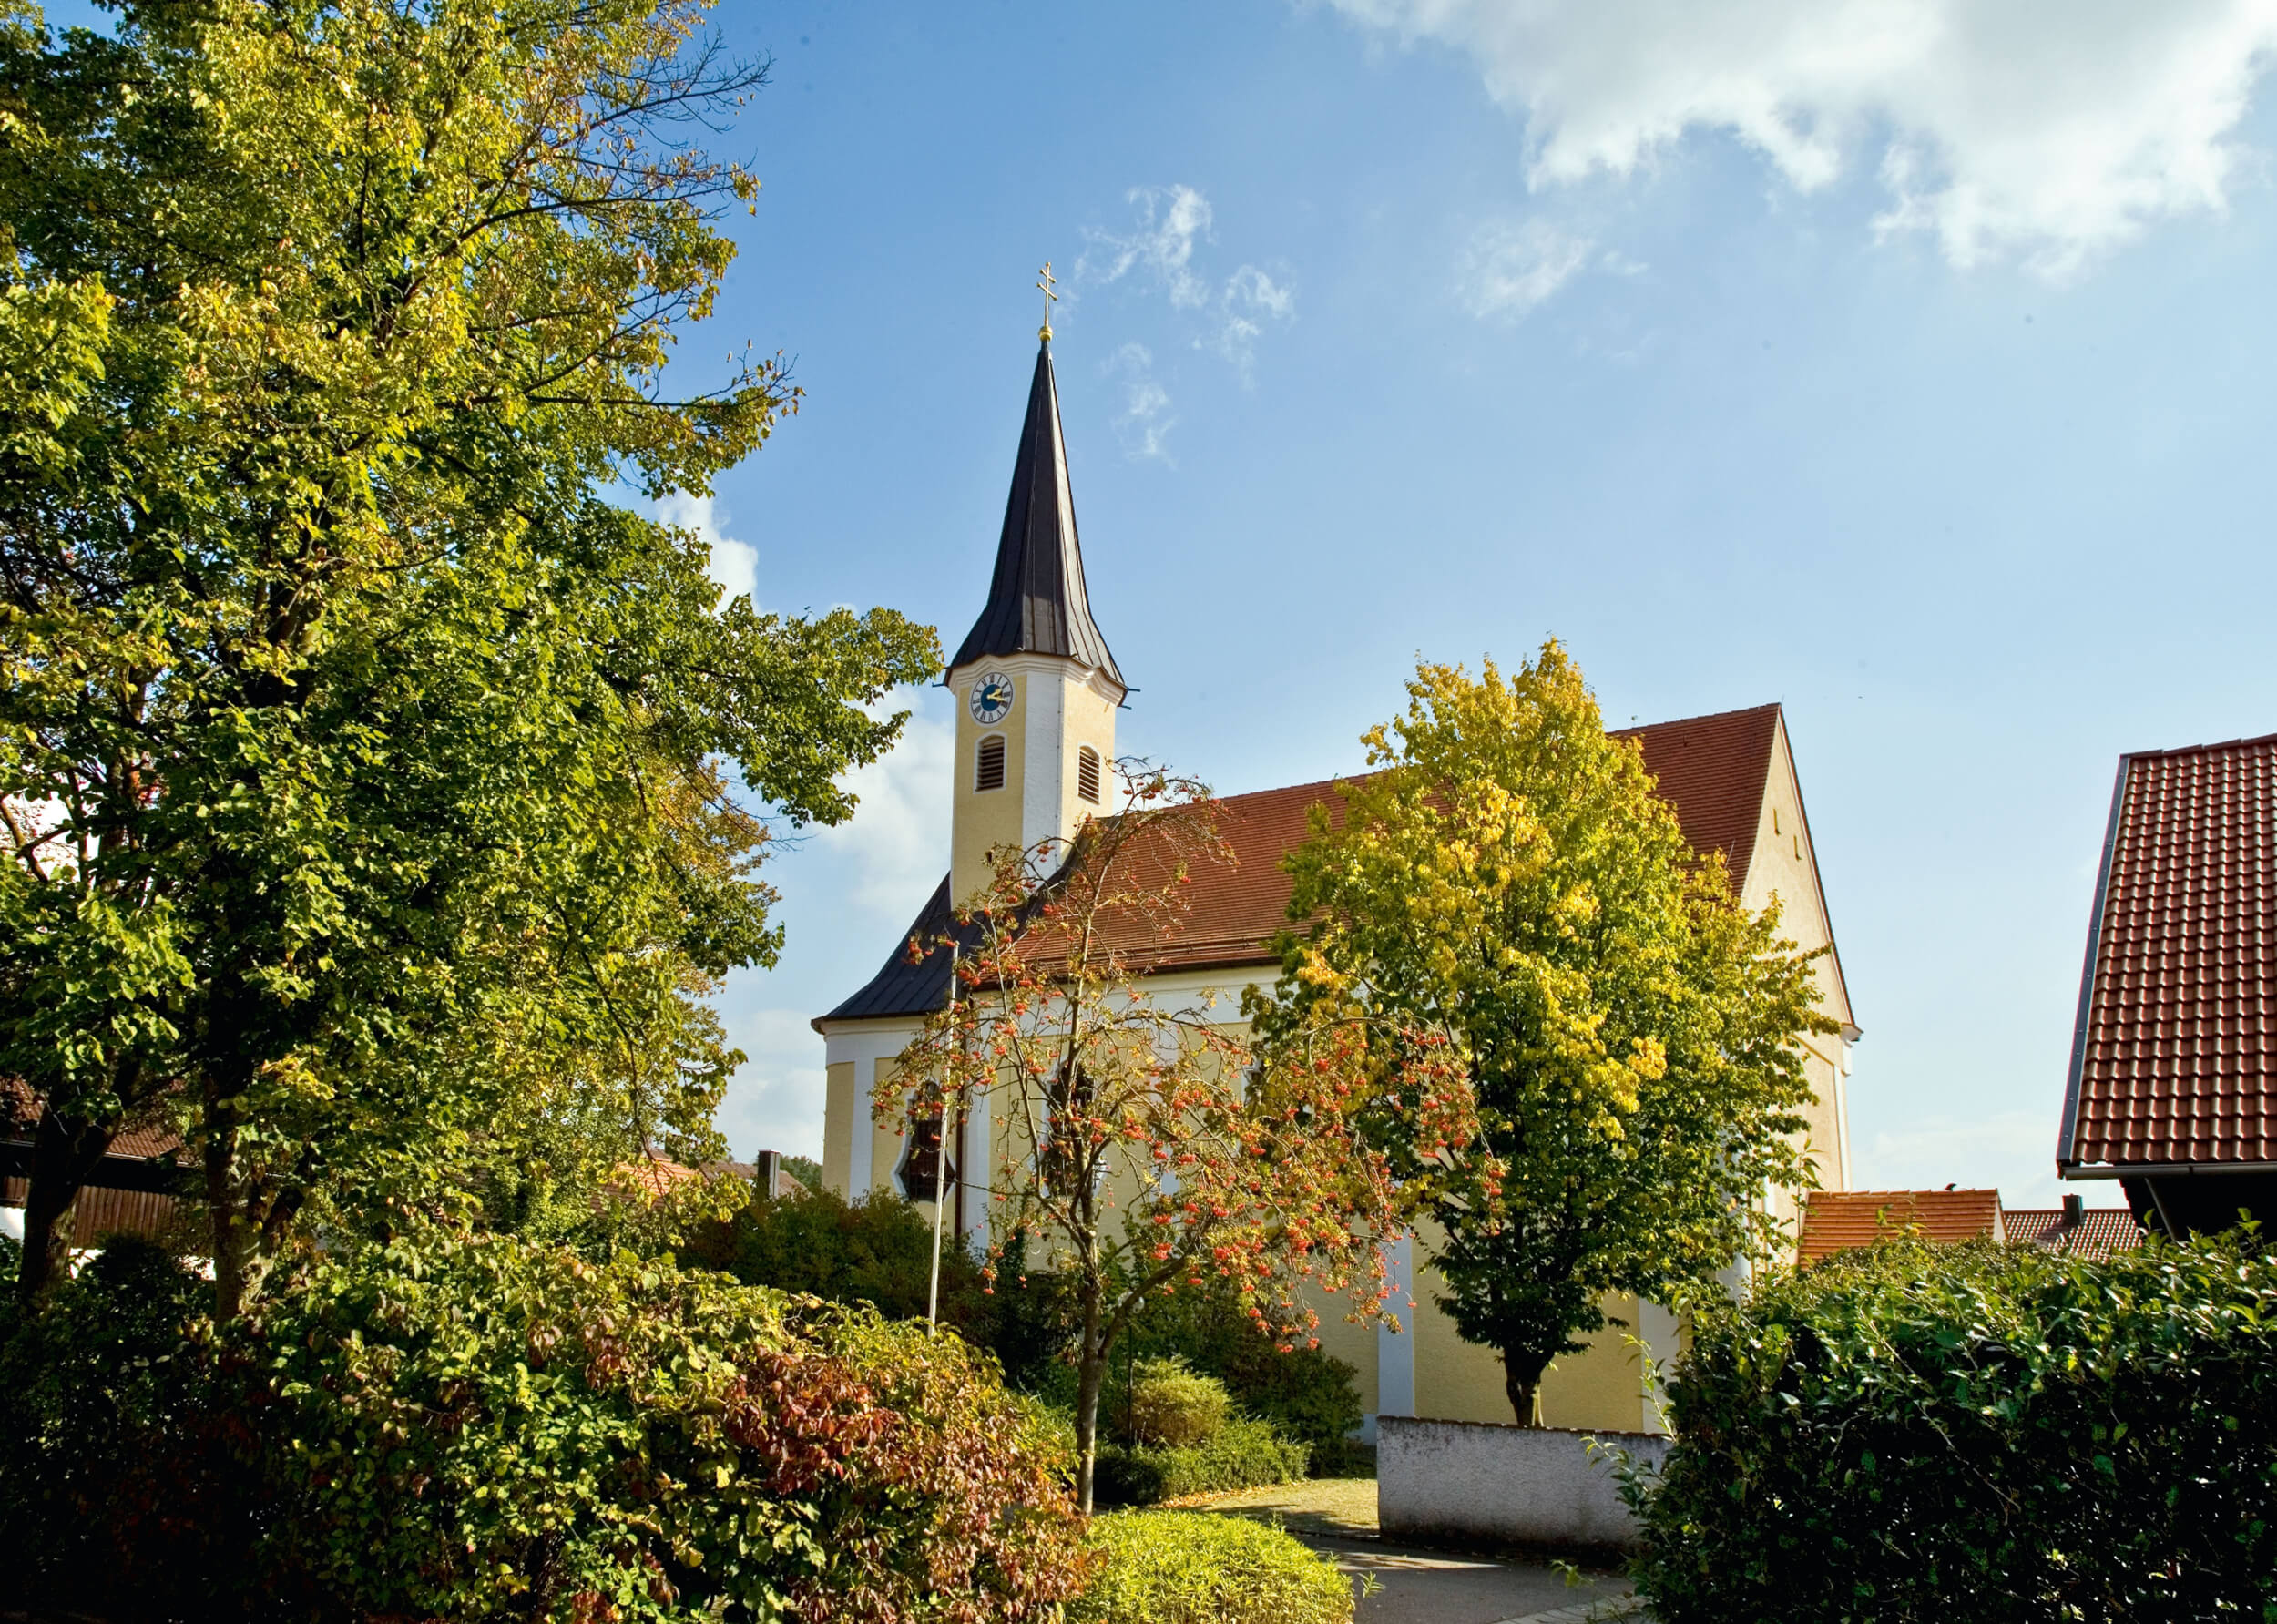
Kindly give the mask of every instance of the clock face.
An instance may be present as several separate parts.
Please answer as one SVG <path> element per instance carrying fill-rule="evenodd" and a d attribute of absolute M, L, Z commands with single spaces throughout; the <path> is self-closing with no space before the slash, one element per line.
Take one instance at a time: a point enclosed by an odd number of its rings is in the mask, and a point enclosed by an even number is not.
<path fill-rule="evenodd" d="M 988 672 L 977 679 L 970 692 L 969 708 L 975 720 L 985 726 L 1000 722 L 1010 712 L 1014 702 L 1014 686 L 1011 679 L 1002 672 Z"/>

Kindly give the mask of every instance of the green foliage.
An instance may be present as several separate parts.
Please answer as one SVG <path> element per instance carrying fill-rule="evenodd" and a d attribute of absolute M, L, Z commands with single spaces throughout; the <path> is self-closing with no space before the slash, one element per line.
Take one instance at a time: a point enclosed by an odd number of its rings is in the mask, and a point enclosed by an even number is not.
<path fill-rule="evenodd" d="M 1317 1347 L 1285 1344 L 1242 1312 L 1237 1292 L 1220 1278 L 1206 1277 L 1200 1285 L 1184 1284 L 1173 1294 L 1149 1297 L 1126 1333 L 1123 1364 L 1108 1378 L 1111 1402 L 1127 1371 L 1145 1358 L 1174 1358 L 1223 1383 L 1241 1411 L 1271 1423 L 1282 1436 L 1308 1446 L 1313 1471 L 1330 1475 L 1343 1468 L 1351 1453 L 1349 1436 L 1361 1424 L 1363 1413 L 1353 1366 Z"/>
<path fill-rule="evenodd" d="M 1817 1008 L 1812 962 L 1778 937 L 1776 910 L 1751 916 L 1734 900 L 1720 857 L 1697 860 L 1632 741 L 1611 739 L 1579 669 L 1554 641 L 1512 677 L 1425 663 L 1411 682 L 1406 714 L 1366 734 L 1372 775 L 1341 786 L 1343 820 L 1314 808 L 1312 838 L 1290 856 L 1292 918 L 1315 922 L 1285 943 L 1284 974 L 1259 1018 L 1270 1047 L 1310 1040 L 1322 1029 L 1356 1022 L 1371 1030 L 1379 1088 L 1365 1118 L 1411 1205 L 1445 1233 L 1430 1261 L 1448 1292 L 1439 1300 L 1465 1338 L 1501 1351 L 1512 1404 L 1524 1423 L 1542 1369 L 1605 1323 L 1598 1303 L 1611 1291 L 1663 1297 L 1772 1242 L 1760 1191 L 1810 1182 L 1798 1108 L 1811 1098 L 1797 1038 L 1832 1026 Z"/>
<path fill-rule="evenodd" d="M 1328 1557 L 1312 1551 L 1281 1529 L 1238 1518 L 1178 1511 L 1132 1511 L 1100 1516 L 1090 1525 L 1089 1544 L 1105 1560 L 1089 1589 L 1068 1609 L 1069 1624 L 1349 1624 L 1354 1610 L 1353 1585 Z"/>
<path fill-rule="evenodd" d="M 1149 1447 L 1177 1449 L 1205 1444 L 1215 1438 L 1227 1425 L 1232 1399 L 1220 1381 L 1190 1370 L 1181 1360 L 1172 1359 L 1143 1359 L 1135 1364 L 1125 1394 L 1125 1432 L 1134 1444 Z"/>
<path fill-rule="evenodd" d="M 190 1316 L 195 1285 L 169 1263 L 123 1249 L 56 1291 L 5 1343 L 8 1473 L 0 1482 L 0 1547 L 39 1546 L 20 1568 L 70 1602 L 134 1599 L 132 1615 L 445 1619 L 1047 1619 L 1084 1578 L 1064 1443 L 1040 1407 L 1006 1393 L 960 1340 L 623 1255 L 599 1265 L 508 1238 L 427 1234 L 330 1256 L 219 1338 Z"/>
<path fill-rule="evenodd" d="M 1635 1570 L 1657 1618 L 1681 1624 L 1836 1624 L 1949 1618 L 1976 1622 L 2277 1618 L 2277 1259 L 2251 1234 L 2098 1260 L 1980 1243 L 1954 1248 L 1895 1242 L 1767 1280 L 1746 1306 L 1703 1304 L 1669 1388 L 1677 1440 L 1661 1475 L 1629 1483 L 1644 1518 L 1645 1546 Z"/>
<path fill-rule="evenodd" d="M 311 1221 L 366 1232 L 391 1199 L 424 1205 L 501 1169 L 542 1168 L 534 1186 L 500 1199 L 565 1213 L 644 1141 L 697 1161 L 718 1154 L 710 1112 L 737 1059 L 703 1001 L 729 968 L 772 959 L 763 816 L 830 823 L 852 810 L 840 775 L 889 748 L 902 722 L 870 707 L 935 664 L 933 635 L 888 610 L 785 618 L 720 600 L 700 539 L 617 505 L 616 489 L 703 491 L 796 404 L 778 365 L 748 358 L 689 394 L 664 387 L 673 341 L 707 314 L 733 251 L 716 218 L 754 184 L 701 144 L 761 78 L 706 43 L 701 0 L 323 0 L 305 5 L 126 4 L 114 31 L 0 31 L 0 1067 L 38 1089 L 80 1140 L 157 1104 L 179 1114 L 210 1176 L 218 1297 L 230 1313 Z M 56 1156 L 34 1169 L 43 1189 L 75 1176 Z M 59 1255 L 43 1240 L 26 1260 L 36 1276 Z"/>
<path fill-rule="evenodd" d="M 0 1305 L 0 1566 L 25 1598 L 58 1594 L 79 1605 L 126 1601 L 138 1617 L 191 1601 L 203 1586 L 177 1581 L 198 1571 L 205 1545 L 199 1512 L 211 1519 L 219 1509 L 202 1479 L 199 1446 L 210 1422 L 210 1348 L 185 1336 L 209 1294 L 204 1281 L 153 1245 L 116 1238 L 36 1313 Z M 0 1241 L 0 1262 L 12 1262 L 13 1241 Z"/>
<path fill-rule="evenodd" d="M 297 1513 L 268 1542 L 267 1559 L 338 1606 L 437 1618 L 482 1619 L 536 1599 L 588 1617 L 603 1605 L 628 1618 L 694 1618 L 716 1603 L 741 1617 L 891 1618 L 935 1592 L 965 1595 L 975 1617 L 1044 1617 L 1073 1537 L 1060 1455 L 1041 1414 L 1007 1395 L 959 1342 L 852 1311 L 803 1311 L 780 1295 L 623 1256 L 602 1267 L 495 1239 L 444 1241 L 325 1267 L 267 1318 L 268 1454 Z"/>
<path fill-rule="evenodd" d="M 782 1157 L 781 1167 L 784 1173 L 810 1190 L 822 1189 L 822 1170 L 820 1163 L 811 1158 L 794 1154 Z"/>
<path fill-rule="evenodd" d="M 774 1200 L 761 1194 L 727 1219 L 698 1225 L 679 1251 L 687 1261 L 729 1272 L 740 1282 L 873 1307 L 888 1320 L 923 1319 L 927 1308 L 933 1240 L 930 1220 L 914 1204 L 879 1190 L 854 1203 L 827 1190 L 807 1187 Z M 973 1345 L 996 1354 L 1008 1382 L 1029 1391 L 1047 1384 L 1073 1333 L 1062 1281 L 1048 1274 L 1025 1275 L 1026 1242 L 1016 1238 L 1007 1247 L 994 1281 L 952 1236 L 944 1240 L 940 1282 L 941 1319 Z"/>
<path fill-rule="evenodd" d="M 1282 1438 L 1268 1422 L 1235 1416 L 1205 1439 L 1190 1445 L 1169 1447 L 1105 1444 L 1098 1449 L 1096 1495 L 1105 1504 L 1149 1505 L 1190 1496 L 1285 1483 L 1304 1477 L 1310 1459 L 1306 1445 Z"/>

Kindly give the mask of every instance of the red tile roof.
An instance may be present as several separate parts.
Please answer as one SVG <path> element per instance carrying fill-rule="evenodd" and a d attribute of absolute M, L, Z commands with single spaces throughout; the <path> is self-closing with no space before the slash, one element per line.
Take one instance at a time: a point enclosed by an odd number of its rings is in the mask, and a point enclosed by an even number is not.
<path fill-rule="evenodd" d="M 1614 737 L 1637 740 L 1662 795 L 1673 804 L 1686 839 L 1697 852 L 1723 851 L 1733 887 L 1743 890 L 1761 819 L 1782 709 L 1775 704 L 1616 731 Z"/>
<path fill-rule="evenodd" d="M 1121 947 L 1152 970 L 1241 967 L 1272 964 L 1271 940 L 1285 927 L 1292 882 L 1280 860 L 1307 836 L 1306 811 L 1317 802 L 1342 816 L 1334 779 L 1222 798 L 1218 803 L 1218 832 L 1235 855 L 1233 865 L 1195 864 L 1187 911 L 1170 932 L 1132 932 Z M 1618 730 L 1614 736 L 1636 741 L 1694 850 L 1725 852 L 1732 884 L 1743 888 L 1766 791 L 1781 710 L 1772 705 Z M 911 935 L 930 945 L 948 932 L 950 913 L 945 879 L 878 975 L 820 1021 L 900 1016 L 931 1010 L 946 996 L 947 966 L 944 952 L 913 965 L 906 952 Z"/>
<path fill-rule="evenodd" d="M 2122 757 L 2087 956 L 2058 1162 L 2145 1167 L 2181 1163 L 2255 1163 L 2277 1158 L 2277 738 Z"/>
<path fill-rule="evenodd" d="M 704 1180 L 704 1174 L 696 1169 L 652 1153 L 619 1164 L 614 1169 L 608 1182 L 610 1188 L 620 1193 L 636 1196 L 648 1201 L 657 1200 L 674 1190 Z"/>
<path fill-rule="evenodd" d="M 1996 1190 L 1838 1191 L 1809 1191 L 1798 1240 L 1798 1262 L 1806 1265 L 1847 1250 L 1909 1233 L 1933 1242 L 1951 1242 L 1982 1237 L 1998 1239 L 2002 1234 L 1999 1197 Z"/>
<path fill-rule="evenodd" d="M 168 1116 L 163 1100 L 146 1109 L 137 1121 L 121 1128 L 111 1141 L 107 1156 L 123 1158 L 155 1159 L 181 1149 L 182 1141 Z M 39 1098 L 20 1079 L 0 1077 L 0 1139 L 32 1140 L 40 1115 Z"/>
<path fill-rule="evenodd" d="M 2006 1210 L 2001 1214 L 2006 1241 L 2013 1244 L 2033 1244 L 2078 1255 L 2103 1257 L 2139 1248 L 2144 1234 L 2129 1209 L 2119 1208 L 2085 1210 L 2077 1224 L 2066 1226 L 2062 1210 Z"/>

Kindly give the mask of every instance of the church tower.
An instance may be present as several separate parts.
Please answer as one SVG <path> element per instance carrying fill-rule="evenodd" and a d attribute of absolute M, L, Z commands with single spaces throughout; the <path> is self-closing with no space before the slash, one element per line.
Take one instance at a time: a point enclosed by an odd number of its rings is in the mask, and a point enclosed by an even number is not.
<path fill-rule="evenodd" d="M 949 663 L 944 683 L 959 700 L 954 796 L 951 897 L 964 903 L 986 886 L 990 852 L 1071 837 L 1085 818 L 1108 812 L 1112 804 L 1116 713 L 1128 689 L 1090 613 L 1067 469 L 1047 325 L 1043 331 L 986 605 Z"/>

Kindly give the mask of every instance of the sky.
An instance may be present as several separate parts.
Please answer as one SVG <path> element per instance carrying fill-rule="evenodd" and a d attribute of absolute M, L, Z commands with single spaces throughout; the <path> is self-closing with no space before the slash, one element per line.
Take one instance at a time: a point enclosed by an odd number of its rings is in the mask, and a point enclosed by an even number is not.
<path fill-rule="evenodd" d="M 1118 743 L 1235 792 L 1357 770 L 1363 729 L 1397 712 L 1416 659 L 1517 663 L 1554 634 L 1573 650 L 1615 725 L 1782 702 L 1862 1039 L 1850 1094 L 1855 1185 L 1999 1187 L 2010 1205 L 2054 1205 L 2053 1155 L 2094 877 L 2119 753 L 2277 731 L 2270 426 L 2277 369 L 2276 0 L 1273 0 L 730 5 L 718 16 L 732 50 L 773 60 L 771 83 L 726 140 L 764 183 L 715 318 L 681 344 L 689 367 L 749 343 L 791 358 L 803 407 L 755 457 L 669 512 L 713 536 L 717 574 L 767 611 L 892 605 L 959 639 L 983 601 L 1032 362 L 1042 261 L 1059 277 L 1054 352 L 1094 612 L 1134 687 Z M 937 689 L 915 693 L 906 741 L 853 781 L 863 806 L 849 825 L 785 840 L 770 864 L 789 939 L 779 967 L 736 975 L 721 1002 L 748 1056 L 720 1115 L 733 1149 L 821 1153 L 824 1052 L 807 1022 L 868 978 L 947 865 L 950 707 Z"/>

